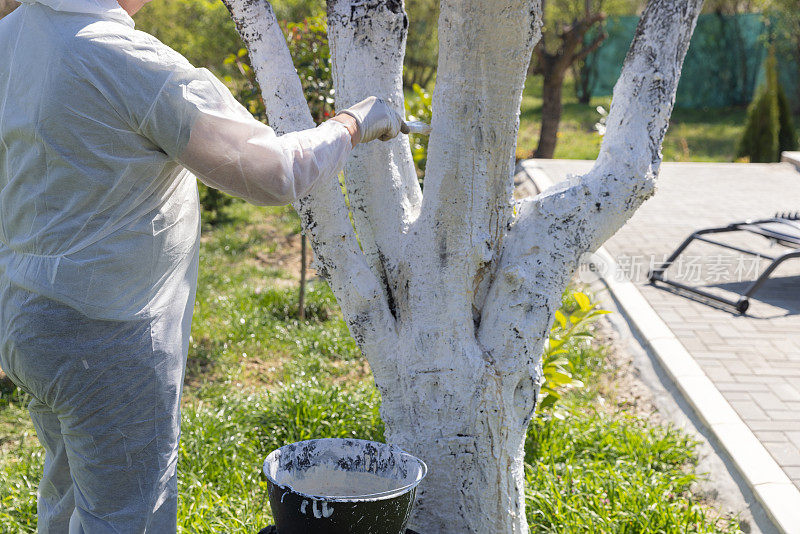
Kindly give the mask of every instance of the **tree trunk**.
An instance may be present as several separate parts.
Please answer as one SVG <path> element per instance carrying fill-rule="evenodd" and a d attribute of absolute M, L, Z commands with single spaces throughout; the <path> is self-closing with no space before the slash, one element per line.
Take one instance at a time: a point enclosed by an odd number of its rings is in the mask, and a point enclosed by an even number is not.
<path fill-rule="evenodd" d="M 661 158 L 660 148 L 671 112 L 681 66 L 702 0 L 651 0 L 643 14 L 614 95 L 600 156 L 592 171 L 540 196 L 512 205 L 514 155 L 523 85 L 533 46 L 540 36 L 541 12 L 539 0 L 442 0 L 439 24 L 440 51 L 424 197 L 419 189 L 407 139 L 402 137 L 383 144 L 376 142 L 356 148 L 345 174 L 357 239 L 337 181 L 314 186 L 310 195 L 295 204 L 313 248 L 318 272 L 328 280 L 353 336 L 369 362 L 381 397 L 387 439 L 424 459 L 431 469 L 422 483 L 410 527 L 426 534 L 526 534 L 523 488 L 523 442 L 539 394 L 542 349 L 565 286 L 583 253 L 594 250 L 616 231 L 652 193 Z M 329 33 L 339 109 L 373 93 L 402 109 L 402 63 L 407 21 L 401 0 L 328 0 Z M 270 122 L 280 133 L 310 127 L 313 123 L 273 11 L 265 0 L 225 0 L 249 51 L 263 94 Z"/>
<path fill-rule="evenodd" d="M 800 112 L 800 80 L 799 78 L 795 86 L 795 98 L 792 99 L 793 103 L 792 109 L 794 113 Z M 800 65 L 800 24 L 798 24 L 795 30 L 795 59 Z"/>
<path fill-rule="evenodd" d="M 566 69 L 556 66 L 546 71 L 544 76 L 543 91 L 543 102 L 541 120 L 540 136 L 534 157 L 549 159 L 554 156 L 562 111 L 562 91 Z"/>
<path fill-rule="evenodd" d="M 451 363 L 445 367 L 405 369 L 399 383 L 392 386 L 391 401 L 383 405 L 381 413 L 387 423 L 387 440 L 426 460 L 430 473 L 421 487 L 410 528 L 427 533 L 528 533 L 525 515 L 523 449 L 526 430 L 534 409 L 539 377 L 538 370 L 519 383 L 510 383 L 509 377 L 500 375 L 478 354 L 465 365 L 462 352 L 444 351 L 443 347 L 456 347 L 461 343 L 442 332 L 436 342 L 425 343 L 440 356 L 434 359 Z M 475 352 L 478 346 L 461 348 Z"/>
<path fill-rule="evenodd" d="M 593 69 L 594 71 L 593 63 L 589 62 L 588 58 L 578 65 L 573 64 L 572 70 L 576 85 L 575 88 L 576 97 L 579 103 L 583 105 L 589 105 L 592 97 Z"/>

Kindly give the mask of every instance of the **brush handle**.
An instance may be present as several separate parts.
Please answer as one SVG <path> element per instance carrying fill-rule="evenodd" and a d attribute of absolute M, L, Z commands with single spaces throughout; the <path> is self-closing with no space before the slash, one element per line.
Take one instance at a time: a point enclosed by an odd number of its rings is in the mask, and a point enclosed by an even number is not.
<path fill-rule="evenodd" d="M 408 121 L 405 123 L 408 128 L 410 134 L 430 135 L 432 129 L 430 125 L 425 123 L 421 121 Z"/>

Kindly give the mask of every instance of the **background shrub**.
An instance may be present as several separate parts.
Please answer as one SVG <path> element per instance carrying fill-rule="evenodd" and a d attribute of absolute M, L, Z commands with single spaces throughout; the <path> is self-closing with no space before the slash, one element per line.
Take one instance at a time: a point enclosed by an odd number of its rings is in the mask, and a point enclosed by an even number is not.
<path fill-rule="evenodd" d="M 780 155 L 782 151 L 796 148 L 797 140 L 792 121 L 791 113 L 785 93 L 778 80 L 775 55 L 771 50 L 765 65 L 765 83 L 761 85 L 748 109 L 745 128 L 737 150 L 737 158 L 749 158 L 749 162 L 773 162 L 780 161 Z"/>

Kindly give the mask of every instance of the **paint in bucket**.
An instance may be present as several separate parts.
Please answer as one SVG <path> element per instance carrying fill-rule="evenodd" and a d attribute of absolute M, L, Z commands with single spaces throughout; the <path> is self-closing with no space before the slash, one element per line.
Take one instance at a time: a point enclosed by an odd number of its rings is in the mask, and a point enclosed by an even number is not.
<path fill-rule="evenodd" d="M 269 497 L 278 534 L 404 534 L 414 501 L 417 487 L 428 471 L 424 462 L 394 446 L 372 441 L 330 438 L 304 441 L 287 445 L 270 453 L 264 463 L 263 469 L 268 481 Z"/>

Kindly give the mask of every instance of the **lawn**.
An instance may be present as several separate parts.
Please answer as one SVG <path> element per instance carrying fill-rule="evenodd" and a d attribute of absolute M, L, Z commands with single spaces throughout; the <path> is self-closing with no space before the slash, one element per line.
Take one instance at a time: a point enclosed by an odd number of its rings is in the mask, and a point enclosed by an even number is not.
<path fill-rule="evenodd" d="M 663 146 L 664 161 L 706 161 L 727 162 L 734 161 L 737 142 L 744 128 L 746 108 L 698 109 L 687 109 L 676 107 L 673 112 Z M 609 110 L 612 97 L 595 97 L 588 106 L 578 103 L 571 80 L 567 80 L 564 89 L 564 104 L 555 159 L 595 159 L 599 151 L 601 139 L 594 126 L 601 117 L 596 108 L 601 106 Z M 540 77 L 529 77 L 523 95 L 521 110 L 521 123 L 516 158 L 530 158 L 538 141 L 542 102 Z M 795 124 L 800 138 L 800 116 L 795 116 Z"/>
<path fill-rule="evenodd" d="M 296 289 L 299 220 L 290 208 L 257 208 L 238 202 L 225 209 L 226 219 L 216 228 L 204 227 L 201 270 L 183 405 L 179 522 L 184 532 L 253 532 L 272 521 L 260 466 L 267 452 L 288 442 L 317 437 L 354 437 L 382 440 L 383 428 L 378 412 L 380 401 L 367 367 L 345 327 L 332 294 L 323 282 L 312 283 L 306 321 L 297 320 Z M 580 337 L 568 344 L 571 369 L 587 386 L 567 392 L 558 405 L 536 416 L 526 444 L 528 518 L 534 532 L 737 532 L 737 522 L 722 517 L 689 490 L 698 475 L 694 473 L 694 443 L 676 429 L 652 424 L 618 407 L 609 388 L 607 350 Z M 24 408 L 25 396 L 17 393 L 0 398 L 0 532 L 34 532 L 36 485 L 44 458 Z M 567 317 L 577 304 L 566 296 L 563 309 Z"/>

